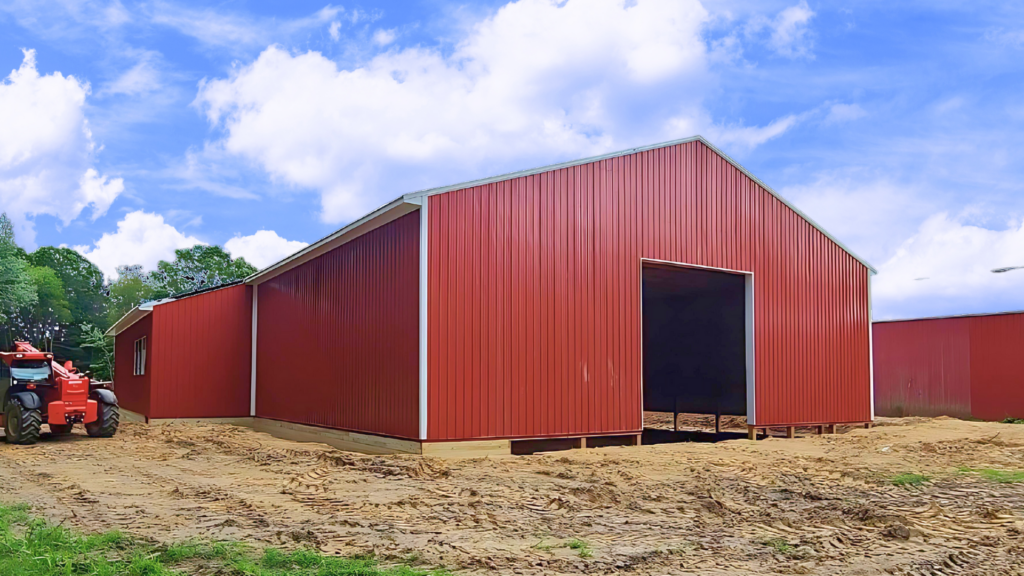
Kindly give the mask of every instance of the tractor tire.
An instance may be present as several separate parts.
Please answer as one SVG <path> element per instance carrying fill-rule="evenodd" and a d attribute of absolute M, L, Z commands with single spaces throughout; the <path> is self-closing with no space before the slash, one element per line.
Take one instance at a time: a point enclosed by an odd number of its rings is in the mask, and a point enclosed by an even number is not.
<path fill-rule="evenodd" d="M 70 433 L 72 430 L 73 424 L 64 424 L 60 425 L 54 424 L 49 424 L 49 428 L 52 435 L 62 435 Z"/>
<path fill-rule="evenodd" d="M 119 409 L 117 405 L 100 402 L 97 407 L 97 420 L 93 422 L 85 424 L 87 434 L 91 437 L 109 438 L 115 435 L 119 424 Z"/>
<path fill-rule="evenodd" d="M 8 443 L 26 445 L 34 444 L 39 440 L 42 421 L 40 410 L 28 410 L 24 408 L 16 401 L 10 401 L 5 411 L 5 438 Z"/>

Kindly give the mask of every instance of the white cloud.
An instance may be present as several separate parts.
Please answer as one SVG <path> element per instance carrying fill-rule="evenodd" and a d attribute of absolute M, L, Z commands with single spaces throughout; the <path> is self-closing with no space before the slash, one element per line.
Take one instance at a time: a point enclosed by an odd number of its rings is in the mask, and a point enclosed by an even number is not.
<path fill-rule="evenodd" d="M 224 248 L 235 258 L 242 257 L 258 268 L 262 269 L 307 246 L 308 243 L 297 241 L 290 241 L 280 237 L 275 231 L 261 230 L 249 236 L 237 236 L 229 240 L 224 244 Z"/>
<path fill-rule="evenodd" d="M 268 48 L 252 64 L 234 70 L 228 78 L 204 81 L 195 100 L 212 124 L 225 129 L 222 150 L 259 164 L 276 180 L 321 193 L 322 219 L 333 224 L 356 217 L 388 197 L 420 187 L 449 183 L 511 169 L 693 134 L 713 125 L 700 104 L 713 80 L 707 72 L 707 48 L 701 34 L 708 15 L 697 0 L 566 0 L 519 0 L 474 25 L 450 53 L 419 47 L 381 52 L 361 66 L 346 70 L 319 53 L 293 54 L 277 46 Z M 795 119 L 785 118 L 763 129 L 723 128 L 719 133 L 744 146 L 755 146 L 790 127 Z"/>
<path fill-rule="evenodd" d="M 891 258 L 881 266 L 873 285 L 873 295 L 883 314 L 893 308 L 908 309 L 923 301 L 931 303 L 931 310 L 951 309 L 962 313 L 1022 308 L 1024 289 L 1024 271 L 1017 270 L 999 274 L 992 273 L 992 269 L 1024 265 L 1024 222 L 1011 222 L 1005 229 L 995 230 L 967 223 L 966 216 L 951 217 L 946 213 L 939 213 L 928 218 L 911 238 L 905 241 Z"/>
<path fill-rule="evenodd" d="M 396 39 L 396 34 L 395 30 L 377 29 L 373 35 L 373 42 L 380 46 L 385 46 L 392 43 Z"/>
<path fill-rule="evenodd" d="M 146 270 L 153 270 L 160 260 L 174 260 L 174 250 L 204 244 L 196 237 L 185 235 L 164 220 L 163 216 L 139 210 L 129 213 L 118 223 L 116 232 L 103 234 L 92 246 L 77 246 L 73 248 L 94 263 L 104 274 L 109 281 L 117 278 L 116 267 L 123 265 L 140 265 Z"/>
<path fill-rule="evenodd" d="M 762 16 L 755 16 L 747 23 L 747 37 L 756 37 L 767 29 L 768 36 L 765 41 L 768 47 L 780 55 L 790 58 L 812 58 L 813 41 L 810 36 L 808 24 L 815 15 L 805 0 L 801 0 L 798 4 L 787 8 L 778 13 L 772 20 Z"/>
<path fill-rule="evenodd" d="M 847 122 L 861 118 L 868 114 L 862 107 L 857 104 L 840 104 L 830 106 L 829 111 L 824 120 L 823 123 L 827 125 Z"/>
<path fill-rule="evenodd" d="M 328 5 L 310 16 L 288 20 L 272 18 L 259 18 L 241 14 L 225 12 L 209 8 L 196 9 L 166 2 L 156 2 L 149 6 L 149 18 L 151 22 L 172 28 L 183 34 L 194 38 L 205 45 L 235 51 L 262 47 L 301 32 L 330 24 L 332 31 L 335 18 L 343 12 L 342 8 Z"/>
<path fill-rule="evenodd" d="M 103 215 L 124 188 L 122 179 L 102 176 L 91 166 L 95 147 L 83 110 L 90 89 L 88 84 L 70 76 L 65 77 L 59 72 L 41 76 L 37 71 L 34 50 L 25 50 L 23 63 L 0 83 L 0 204 L 16 224 L 21 242 L 31 248 L 34 244 L 33 216 L 47 214 L 60 219 L 65 225 L 76 219 L 87 206 L 91 206 L 93 219 Z"/>
<path fill-rule="evenodd" d="M 149 93 L 161 88 L 161 75 L 156 64 L 157 54 L 150 52 L 144 52 L 138 62 L 113 81 L 101 89 L 98 96 L 123 94 L 129 96 L 135 96 Z"/>
<path fill-rule="evenodd" d="M 331 37 L 334 41 L 340 41 L 340 22 L 336 21 L 332 21 L 329 28 L 329 33 Z"/>

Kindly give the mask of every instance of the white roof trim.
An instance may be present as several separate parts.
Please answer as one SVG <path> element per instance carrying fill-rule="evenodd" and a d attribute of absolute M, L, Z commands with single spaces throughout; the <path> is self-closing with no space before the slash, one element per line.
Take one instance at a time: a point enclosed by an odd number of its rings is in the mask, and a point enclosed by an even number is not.
<path fill-rule="evenodd" d="M 334 248 L 377 227 L 372 225 L 363 232 L 346 239 L 339 239 L 402 205 L 420 205 L 425 197 L 548 172 L 657 149 L 693 142 L 701 142 L 775 197 L 863 265 L 873 274 L 877 274 L 876 269 L 785 198 L 721 150 L 701 136 L 696 136 L 643 146 L 586 158 L 524 170 L 476 180 L 418 191 L 404 195 L 288 257 L 247 278 L 246 283 L 257 284 Z"/>
<path fill-rule="evenodd" d="M 1011 311 L 984 313 L 974 313 L 951 315 L 910 318 L 873 320 L 871 324 L 911 322 L 936 320 L 970 318 L 979 317 L 1019 315 L 1024 314 L 1024 309 L 1017 311 Z"/>

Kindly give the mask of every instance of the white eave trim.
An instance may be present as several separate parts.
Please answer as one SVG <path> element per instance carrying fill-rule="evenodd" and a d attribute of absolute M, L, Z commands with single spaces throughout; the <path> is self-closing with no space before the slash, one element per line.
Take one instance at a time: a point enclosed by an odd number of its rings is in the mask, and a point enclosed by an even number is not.
<path fill-rule="evenodd" d="M 842 249 L 866 267 L 870 274 L 877 274 L 876 269 L 776 191 L 702 136 L 696 136 L 643 146 L 586 158 L 519 171 L 491 177 L 409 193 L 385 205 L 288 257 L 246 278 L 245 284 L 258 284 L 335 248 L 416 209 L 425 197 L 548 172 L 657 149 L 693 142 L 701 142 L 779 200 Z M 387 216 L 397 210 L 397 215 Z"/>
<path fill-rule="evenodd" d="M 415 198 L 411 199 L 403 196 L 384 205 L 370 213 L 274 264 L 267 267 L 246 278 L 244 284 L 257 285 L 336 248 L 419 208 L 421 201 Z"/>
<path fill-rule="evenodd" d="M 149 302 L 136 307 L 128 312 L 105 332 L 105 336 L 116 336 L 151 313 L 153 306 L 161 302 Z"/>

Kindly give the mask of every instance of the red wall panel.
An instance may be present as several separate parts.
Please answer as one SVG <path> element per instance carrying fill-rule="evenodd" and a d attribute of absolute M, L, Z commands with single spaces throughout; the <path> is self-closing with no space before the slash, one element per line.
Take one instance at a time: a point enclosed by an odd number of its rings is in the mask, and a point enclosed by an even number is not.
<path fill-rule="evenodd" d="M 152 334 L 153 318 L 151 313 L 126 329 L 116 336 L 115 343 L 114 390 L 120 406 L 128 410 L 144 415 L 149 415 L 150 409 L 152 367 L 153 363 L 153 356 L 151 350 L 147 350 L 147 363 L 145 374 L 140 376 L 134 376 L 134 345 L 136 340 L 143 337 L 147 337 L 147 349 L 153 342 Z"/>
<path fill-rule="evenodd" d="M 415 211 L 265 282 L 258 286 L 257 383 L 257 416 L 317 426 L 418 439 L 419 245 L 419 211 Z"/>
<path fill-rule="evenodd" d="M 641 422 L 640 285 L 641 257 L 752 272 L 755 278 L 756 410 L 758 425 L 868 421 L 870 417 L 867 268 L 767 191 L 702 143 L 692 142 L 429 197 L 429 345 L 428 438 L 432 440 L 501 437 L 532 437 L 638 431 Z"/>
<path fill-rule="evenodd" d="M 971 405 L 973 417 L 987 420 L 1001 420 L 1007 417 L 1024 418 L 1024 371 L 1021 366 L 1024 355 L 1024 314 L 996 315 L 972 317 L 965 320 L 970 322 L 971 386 Z"/>
<path fill-rule="evenodd" d="M 151 315 L 153 328 L 150 346 L 152 357 L 152 378 L 150 418 L 168 418 L 239 417 L 248 416 L 250 411 L 252 288 L 243 284 L 198 294 L 155 306 Z"/>
<path fill-rule="evenodd" d="M 966 317 L 900 322 L 881 322 L 873 325 L 875 402 L 876 414 L 882 416 L 930 416 L 945 415 L 964 418 L 972 415 L 971 370 L 973 355 L 970 322 Z"/>

